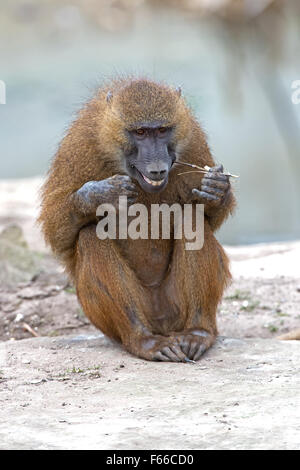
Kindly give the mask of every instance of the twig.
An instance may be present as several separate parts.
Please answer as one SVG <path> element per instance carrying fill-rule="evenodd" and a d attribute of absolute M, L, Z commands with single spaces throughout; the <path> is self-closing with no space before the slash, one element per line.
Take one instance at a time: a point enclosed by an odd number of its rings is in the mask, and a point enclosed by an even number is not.
<path fill-rule="evenodd" d="M 202 173 L 206 173 L 212 168 L 206 165 L 204 168 L 194 164 L 192 164 L 185 162 L 176 161 L 175 163 L 188 166 L 194 168 L 198 170 L 197 172 Z M 240 177 L 238 175 L 234 175 L 230 173 L 222 173 L 223 175 L 235 178 L 236 178 Z M 190 173 L 192 172 L 187 172 L 183 173 L 179 173 L 181 174 L 185 174 Z"/>
<path fill-rule="evenodd" d="M 181 175 L 192 173 L 202 173 L 206 174 L 207 172 L 207 170 L 199 170 L 195 171 L 189 171 L 177 174 L 178 176 Z"/>
<path fill-rule="evenodd" d="M 23 328 L 29 332 L 34 336 L 36 337 L 40 337 L 39 336 L 27 323 L 23 322 Z"/>

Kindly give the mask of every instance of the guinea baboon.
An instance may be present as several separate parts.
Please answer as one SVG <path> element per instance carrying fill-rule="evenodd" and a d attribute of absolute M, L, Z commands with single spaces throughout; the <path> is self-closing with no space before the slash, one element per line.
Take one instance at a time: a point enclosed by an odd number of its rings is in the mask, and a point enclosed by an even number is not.
<path fill-rule="evenodd" d="M 105 335 L 121 342 L 128 351 L 147 360 L 176 361 L 197 360 L 213 343 L 217 335 L 216 312 L 224 290 L 230 279 L 227 256 L 213 234 L 234 209 L 235 202 L 228 176 L 224 175 L 222 166 L 215 166 L 204 133 L 181 95 L 181 91 L 163 84 L 140 78 L 115 79 L 100 89 L 95 96 L 83 107 L 61 143 L 42 191 L 42 207 L 40 220 L 45 238 L 64 265 L 75 284 L 78 298 L 86 315 Z M 152 204 L 204 204 L 204 244 L 201 250 L 185 250 L 185 235 L 180 239 L 160 237 L 156 239 L 98 239 L 95 229 L 99 220 L 95 211 L 100 204 L 110 203 L 118 210 L 119 196 L 127 196 L 129 206 L 136 201 L 149 209 Z M 178 176 L 183 167 L 176 164 L 175 160 L 212 168 L 206 174 L 194 173 Z"/>

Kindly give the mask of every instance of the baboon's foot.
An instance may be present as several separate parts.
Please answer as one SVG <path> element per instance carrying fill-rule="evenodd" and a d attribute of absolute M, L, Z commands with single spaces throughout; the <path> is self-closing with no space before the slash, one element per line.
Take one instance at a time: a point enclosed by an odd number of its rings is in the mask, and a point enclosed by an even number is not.
<path fill-rule="evenodd" d="M 135 337 L 134 346 L 125 346 L 129 351 L 138 356 L 147 360 L 158 361 L 183 362 L 189 362 L 188 358 L 180 346 L 177 338 L 158 335 L 150 335 L 148 336 L 144 336 L 138 339 L 138 341 Z"/>
<path fill-rule="evenodd" d="M 172 335 L 178 342 L 179 346 L 181 350 L 189 360 L 198 361 L 202 355 L 214 342 L 215 336 L 203 329 L 192 329 L 182 332 L 173 332 Z"/>

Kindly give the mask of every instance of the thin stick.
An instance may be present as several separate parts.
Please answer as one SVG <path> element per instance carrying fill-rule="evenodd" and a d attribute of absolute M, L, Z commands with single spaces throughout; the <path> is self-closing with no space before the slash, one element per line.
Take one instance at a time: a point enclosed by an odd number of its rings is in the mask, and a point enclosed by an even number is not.
<path fill-rule="evenodd" d="M 210 167 L 209 166 L 205 166 L 204 168 L 194 164 L 192 164 L 185 162 L 176 161 L 175 163 L 188 166 L 196 169 L 200 171 L 198 172 L 204 173 L 208 172 L 210 169 Z M 236 178 L 240 177 L 238 175 L 234 175 L 229 173 L 222 173 L 223 175 L 235 178 Z M 189 173 L 191 172 L 187 172 L 185 173 L 180 173 L 183 174 Z"/>
<path fill-rule="evenodd" d="M 24 322 L 23 323 L 23 328 L 29 332 L 35 337 L 39 337 L 39 336 L 31 327 L 31 326 Z"/>
<path fill-rule="evenodd" d="M 181 175 L 192 173 L 202 173 L 206 174 L 207 172 L 207 170 L 199 170 L 195 171 L 189 171 L 177 174 L 178 176 Z"/>
<path fill-rule="evenodd" d="M 175 161 L 175 163 L 188 166 L 190 167 L 199 169 L 203 170 L 205 169 L 194 164 L 188 163 L 187 162 Z"/>

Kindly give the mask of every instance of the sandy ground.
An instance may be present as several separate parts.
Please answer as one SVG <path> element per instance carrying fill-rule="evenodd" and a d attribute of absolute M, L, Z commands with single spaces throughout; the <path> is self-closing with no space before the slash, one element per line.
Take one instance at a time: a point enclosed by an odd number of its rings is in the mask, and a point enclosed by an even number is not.
<path fill-rule="evenodd" d="M 0 449 L 258 449 L 298 449 L 300 440 L 299 364 L 300 350 L 298 341 L 279 341 L 275 337 L 300 326 L 300 242 L 227 247 L 234 279 L 219 308 L 218 321 L 220 336 L 215 346 L 196 364 L 151 363 L 134 357 L 106 339 L 88 321 L 81 310 L 72 287 L 60 267 L 48 251 L 34 222 L 37 214 L 37 191 L 42 179 L 36 178 L 31 180 L 0 182 L 0 297 Z"/>
<path fill-rule="evenodd" d="M 300 350 L 298 342 L 256 339 L 240 340 L 221 337 L 211 350 L 197 364 L 155 363 L 137 359 L 102 337 L 65 336 L 54 338 L 47 337 L 0 343 L 0 449 L 190 449 L 299 449 L 300 435 L 300 423 L 299 372 Z"/>

